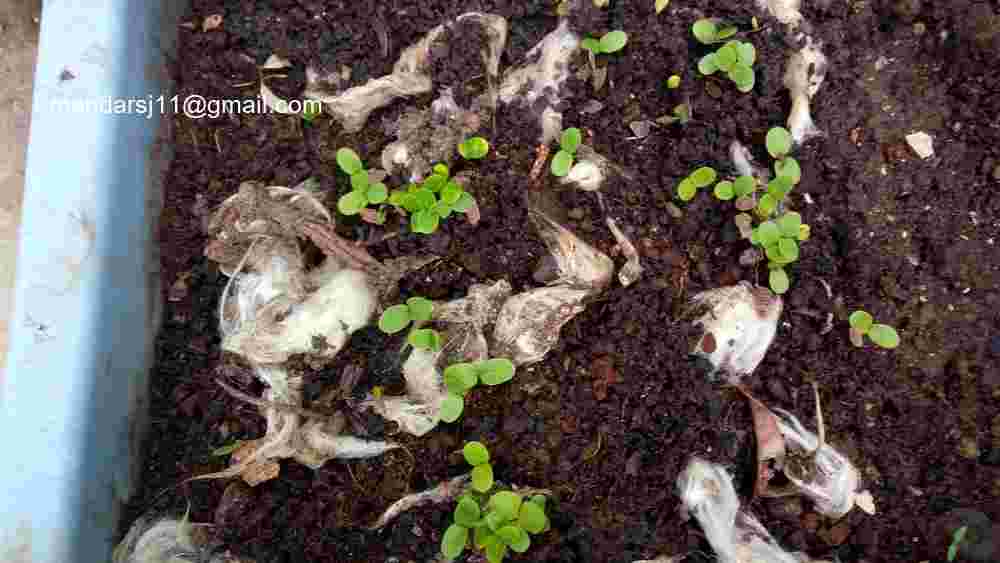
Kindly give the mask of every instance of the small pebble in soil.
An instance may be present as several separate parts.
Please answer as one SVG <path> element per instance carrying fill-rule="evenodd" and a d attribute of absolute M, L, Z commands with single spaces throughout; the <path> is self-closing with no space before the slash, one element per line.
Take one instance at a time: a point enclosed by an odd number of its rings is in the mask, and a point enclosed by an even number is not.
<path fill-rule="evenodd" d="M 961 438 L 959 445 L 959 455 L 965 459 L 976 460 L 979 456 L 979 448 L 975 437 L 971 436 L 965 436 Z"/>

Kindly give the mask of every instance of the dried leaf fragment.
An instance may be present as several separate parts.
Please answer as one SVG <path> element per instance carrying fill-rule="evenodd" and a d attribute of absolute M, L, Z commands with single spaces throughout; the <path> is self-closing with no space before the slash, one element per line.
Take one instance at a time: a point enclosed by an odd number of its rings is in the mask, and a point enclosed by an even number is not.
<path fill-rule="evenodd" d="M 223 21 L 223 14 L 214 14 L 206 17 L 203 22 L 202 27 L 202 31 L 205 32 L 216 29 L 222 25 Z"/>
<path fill-rule="evenodd" d="M 785 442 L 780 431 L 777 417 L 762 403 L 754 397 L 741 385 L 734 386 L 747 398 L 750 403 L 755 434 L 757 458 L 757 475 L 755 480 L 754 495 L 759 496 L 766 492 L 769 480 L 774 475 L 769 468 L 771 461 L 775 462 L 775 466 L 779 468 L 783 467 L 786 450 Z"/>

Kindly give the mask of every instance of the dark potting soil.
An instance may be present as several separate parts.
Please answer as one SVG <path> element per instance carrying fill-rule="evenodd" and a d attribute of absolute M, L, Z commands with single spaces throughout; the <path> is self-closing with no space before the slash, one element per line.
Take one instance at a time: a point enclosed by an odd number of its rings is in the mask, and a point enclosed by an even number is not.
<path fill-rule="evenodd" d="M 680 516 L 675 478 L 693 454 L 730 466 L 743 492 L 753 479 L 753 436 L 748 405 L 737 394 L 709 382 L 687 354 L 694 331 L 682 315 L 688 298 L 697 291 L 742 280 L 764 283 L 761 272 L 738 265 L 745 244 L 733 232 L 731 207 L 702 194 L 676 214 L 675 184 L 700 164 L 728 172 L 728 144 L 735 139 L 750 147 L 759 165 L 770 161 L 762 147 L 766 130 L 785 121 L 790 101 L 781 83 L 786 55 L 795 44 L 779 24 L 742 1 L 676 0 L 658 17 L 651 1 L 612 0 L 606 10 L 588 9 L 574 20 L 578 30 L 598 34 L 620 28 L 630 35 L 625 50 L 597 61 L 608 68 L 608 83 L 597 94 L 586 81 L 570 79 L 563 123 L 584 129 L 588 144 L 630 172 L 630 180 L 617 177 L 603 190 L 609 213 L 640 248 L 645 273 L 628 289 L 615 286 L 563 328 L 559 343 L 543 362 L 521 370 L 510 385 L 474 390 L 462 419 L 415 440 L 374 419 L 363 421 L 372 436 L 389 436 L 407 447 L 370 460 L 328 463 L 317 471 L 283 461 L 280 477 L 253 488 L 237 482 L 200 481 L 169 489 L 187 477 L 222 469 L 227 459 L 211 455 L 218 446 L 263 436 L 264 422 L 255 408 L 228 397 L 214 381 L 221 378 L 253 394 L 262 390 L 245 365 L 219 351 L 217 303 L 226 278 L 203 257 L 205 216 L 247 179 L 292 186 L 312 175 L 328 190 L 331 207 L 347 184 L 335 165 L 335 149 L 349 145 L 373 163 L 389 140 L 382 127 L 411 105 L 426 106 L 431 96 L 403 101 L 373 113 L 364 132 L 350 136 L 323 115 L 309 126 L 294 115 L 227 115 L 212 119 L 174 118 L 175 161 L 169 173 L 161 231 L 166 310 L 152 392 L 152 421 L 143 486 L 122 526 L 146 510 L 183 512 L 190 502 L 192 520 L 216 524 L 215 534 L 229 549 L 259 562 L 429 561 L 435 558 L 452 506 L 415 509 L 378 533 L 363 530 L 394 500 L 466 471 L 458 451 L 465 440 L 487 442 L 500 480 L 554 490 L 553 529 L 516 562 L 629 562 L 662 554 L 689 554 L 692 561 L 711 551 L 697 525 Z M 796 507 L 756 499 L 749 506 L 786 548 L 841 561 L 917 561 L 942 558 L 949 539 L 939 524 L 957 507 L 979 510 L 1000 524 L 1000 359 L 993 342 L 999 329 L 1000 189 L 1000 4 L 993 2 L 852 1 L 808 2 L 804 12 L 830 61 L 827 79 L 813 103 L 813 117 L 825 134 L 795 151 L 804 175 L 791 200 L 812 228 L 793 276 L 776 340 L 749 384 L 761 401 L 791 410 L 812 428 L 812 382 L 818 382 L 829 436 L 858 466 L 877 503 L 876 516 L 854 511 L 838 524 L 818 519 L 807 501 Z M 256 96 L 257 65 L 276 52 L 295 65 L 267 82 L 281 95 L 300 98 L 307 64 L 330 71 L 349 67 L 352 85 L 388 73 L 400 52 L 434 26 L 465 11 L 480 10 L 507 16 L 511 31 L 501 66 L 508 67 L 556 25 L 552 4 L 539 0 L 428 1 L 195 0 L 175 67 L 180 94 L 226 99 Z M 536 155 L 537 124 L 522 112 L 502 110 L 482 131 L 494 148 L 482 163 L 455 165 L 474 172 L 468 188 L 481 204 L 482 221 L 475 227 L 450 219 L 432 237 L 404 234 L 369 248 L 380 259 L 428 251 L 444 258 L 403 280 L 402 293 L 441 299 L 462 296 L 471 283 L 507 278 L 517 290 L 537 286 L 531 275 L 546 250 L 527 222 L 527 176 Z M 699 77 L 695 63 L 706 50 L 691 38 L 690 25 L 704 15 L 733 20 L 758 50 L 754 93 L 742 95 L 723 79 Z M 359 392 L 381 384 L 389 394 L 403 389 L 392 339 L 363 329 L 332 365 L 319 370 L 302 361 L 311 399 L 352 363 L 364 370 Z M 541 190 L 558 204 L 561 221 L 609 254 L 615 245 L 594 195 L 561 189 L 547 174 Z M 857 307 L 900 329 L 903 344 L 895 351 L 850 346 L 845 317 Z M 692 107 L 691 123 L 657 128 L 636 140 L 628 123 L 665 116 L 682 101 Z M 443 85 L 475 76 L 474 58 L 443 55 L 433 63 Z M 923 161 L 908 149 L 904 136 L 920 129 L 934 136 L 934 155 Z M 372 241 L 382 234 L 368 225 L 338 218 L 343 235 Z M 199 23 L 211 14 L 223 14 L 222 26 L 204 33 Z M 665 88 L 670 74 L 683 76 L 679 90 Z M 580 112 L 591 99 L 604 105 L 597 113 Z M 823 332 L 828 312 L 834 314 L 833 331 Z M 750 33 L 755 14 L 763 29 Z"/>

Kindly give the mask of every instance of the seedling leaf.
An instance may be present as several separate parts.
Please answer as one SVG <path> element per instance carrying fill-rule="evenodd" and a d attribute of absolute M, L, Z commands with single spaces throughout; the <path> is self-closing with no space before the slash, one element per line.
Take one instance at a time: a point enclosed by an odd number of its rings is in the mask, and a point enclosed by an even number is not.
<path fill-rule="evenodd" d="M 721 41 L 726 39 L 736 34 L 739 30 L 734 26 L 726 26 L 726 27 L 719 29 L 717 33 L 716 40 Z"/>
<path fill-rule="evenodd" d="M 474 467 L 471 473 L 472 486 L 477 492 L 485 493 L 493 487 L 494 482 L 494 478 L 492 466 L 488 463 L 485 463 Z"/>
<path fill-rule="evenodd" d="M 448 181 L 447 175 L 433 174 L 424 180 L 422 187 L 435 193 L 440 192 Z"/>
<path fill-rule="evenodd" d="M 724 201 L 732 200 L 735 195 L 733 184 L 733 182 L 727 181 L 723 181 L 718 183 L 717 183 L 714 189 L 714 193 L 717 199 Z"/>
<path fill-rule="evenodd" d="M 704 44 L 711 44 L 717 40 L 717 26 L 711 19 L 700 19 L 693 24 L 692 31 L 698 41 Z"/>
<path fill-rule="evenodd" d="M 446 179 L 449 175 L 450 171 L 447 165 L 443 163 L 436 163 L 432 169 L 434 174 L 437 175 L 444 176 Z"/>
<path fill-rule="evenodd" d="M 363 170 L 363 164 L 356 152 L 349 148 L 344 147 L 338 150 L 336 154 L 336 161 L 341 170 L 350 175 L 352 175 Z"/>
<path fill-rule="evenodd" d="M 213 450 L 211 454 L 214 457 L 219 457 L 226 456 L 231 454 L 238 449 L 244 444 L 244 440 L 235 440 L 234 442 L 219 447 Z"/>
<path fill-rule="evenodd" d="M 582 134 L 579 128 L 574 127 L 564 130 L 561 136 L 560 143 L 561 148 L 572 155 L 575 154 L 582 141 Z"/>
<path fill-rule="evenodd" d="M 874 324 L 874 319 L 869 313 L 863 310 L 856 310 L 849 317 L 849 325 L 862 334 L 867 334 Z"/>
<path fill-rule="evenodd" d="M 460 144 L 459 143 L 458 150 L 462 157 L 468 160 L 475 160 L 484 158 L 489 150 L 489 144 L 484 138 L 476 136 L 466 140 Z"/>
<path fill-rule="evenodd" d="M 386 201 L 388 194 L 388 189 L 384 183 L 379 182 L 375 184 L 368 186 L 367 195 L 368 202 L 372 204 L 379 204 Z"/>
<path fill-rule="evenodd" d="M 462 196 L 463 190 L 461 186 L 452 180 L 446 184 L 441 190 L 440 197 L 442 201 L 450 205 L 455 205 Z"/>
<path fill-rule="evenodd" d="M 783 237 L 796 237 L 798 236 L 801 224 L 801 215 L 796 212 L 787 212 L 777 219 L 776 222 Z"/>
<path fill-rule="evenodd" d="M 461 212 L 465 212 L 475 207 L 476 205 L 475 199 L 467 192 L 463 191 L 458 200 L 452 206 L 453 210 Z"/>
<path fill-rule="evenodd" d="M 495 386 L 510 381 L 513 377 L 515 370 L 513 363 L 509 359 L 503 358 L 494 358 L 479 363 L 478 368 L 478 375 L 481 381 L 486 385 Z"/>
<path fill-rule="evenodd" d="M 781 237 L 781 233 L 777 224 L 772 221 L 768 221 L 761 224 L 758 228 L 758 238 L 763 246 L 768 246 L 777 242 Z"/>
<path fill-rule="evenodd" d="M 459 501 L 454 514 L 454 520 L 456 524 L 471 528 L 476 526 L 479 522 L 481 515 L 479 504 L 473 498 L 465 497 Z"/>
<path fill-rule="evenodd" d="M 426 234 L 430 234 L 437 230 L 440 219 L 439 215 L 432 209 L 426 209 L 415 212 L 411 217 L 411 230 L 416 233 Z"/>
<path fill-rule="evenodd" d="M 441 339 L 439 334 L 435 331 L 431 329 L 415 329 L 408 334 L 407 341 L 410 345 L 416 348 L 425 349 L 436 351 L 441 350 Z"/>
<path fill-rule="evenodd" d="M 440 411 L 440 418 L 445 422 L 451 423 L 456 421 L 461 415 L 464 409 L 464 401 L 463 396 L 450 393 L 442 400 Z"/>
<path fill-rule="evenodd" d="M 494 494 L 490 499 L 490 503 L 498 514 L 507 522 L 514 520 L 518 516 L 522 502 L 521 496 L 515 493 L 508 491 L 501 491 Z"/>
<path fill-rule="evenodd" d="M 514 551 L 518 553 L 525 553 L 530 547 L 530 538 L 526 532 L 520 527 L 512 525 L 508 525 L 498 530 L 497 534 L 500 539 Z"/>
<path fill-rule="evenodd" d="M 450 365 L 446 368 L 443 376 L 446 386 L 451 393 L 463 395 L 478 384 L 477 370 L 474 364 L 468 363 L 458 363 Z"/>
<path fill-rule="evenodd" d="M 750 194 L 754 191 L 755 185 L 755 181 L 752 176 L 744 175 L 744 176 L 737 177 L 733 183 L 734 193 L 739 197 L 745 196 Z"/>
<path fill-rule="evenodd" d="M 736 66 L 739 61 L 739 54 L 736 47 L 737 43 L 736 41 L 730 41 L 716 51 L 716 62 L 719 68 L 723 70 L 730 71 Z"/>
<path fill-rule="evenodd" d="M 537 494 L 531 497 L 530 502 L 537 504 L 540 508 L 544 509 L 546 505 L 546 499 L 545 495 Z"/>
<path fill-rule="evenodd" d="M 797 236 L 799 241 L 806 241 L 810 238 L 811 232 L 810 226 L 806 224 L 802 224 L 804 225 L 800 225 L 799 232 Z"/>
<path fill-rule="evenodd" d="M 613 53 L 619 51 L 626 45 L 628 38 L 626 33 L 620 30 L 616 30 L 606 33 L 601 39 L 599 43 L 601 52 L 607 54 Z"/>
<path fill-rule="evenodd" d="M 749 67 L 752 67 L 756 59 L 756 52 L 755 48 L 751 43 L 743 42 L 738 42 L 736 48 L 737 49 L 739 62 Z"/>
<path fill-rule="evenodd" d="M 715 53 L 710 53 L 700 58 L 698 65 L 699 72 L 704 75 L 711 75 L 718 71 L 719 67 Z"/>
<path fill-rule="evenodd" d="M 369 176 L 367 171 L 363 170 L 355 173 L 350 176 L 350 182 L 353 190 L 360 191 L 366 191 L 369 184 Z"/>
<path fill-rule="evenodd" d="M 410 311 L 407 305 L 403 304 L 399 304 L 390 307 L 385 310 L 380 317 L 378 325 L 381 330 L 388 334 L 394 334 L 401 331 L 411 323 Z"/>
<path fill-rule="evenodd" d="M 777 294 L 783 294 L 787 292 L 790 286 L 790 281 L 788 276 L 784 269 L 778 268 L 770 270 L 769 279 L 769 284 L 772 290 Z"/>
<path fill-rule="evenodd" d="M 882 324 L 873 324 L 866 335 L 877 345 L 883 348 L 892 349 L 898 347 L 900 340 L 898 333 L 893 327 Z"/>
<path fill-rule="evenodd" d="M 547 518 L 542 507 L 535 503 L 533 497 L 531 502 L 522 503 L 518 520 L 518 525 L 526 531 L 532 534 L 537 534 L 542 532 L 545 528 Z"/>
<path fill-rule="evenodd" d="M 680 76 L 676 75 L 671 75 L 667 81 L 667 85 L 668 89 L 676 89 L 680 86 L 681 80 Z"/>
<path fill-rule="evenodd" d="M 750 67 L 737 62 L 728 72 L 729 78 L 737 85 L 737 89 L 744 93 L 748 92 L 753 89 L 755 82 L 755 73 Z"/>
<path fill-rule="evenodd" d="M 564 150 L 559 150 L 553 159 L 551 166 L 551 171 L 554 176 L 563 177 L 567 175 L 572 166 L 574 158 L 572 154 Z"/>
<path fill-rule="evenodd" d="M 446 531 L 442 539 L 442 552 L 447 559 L 452 560 L 456 559 L 461 554 L 465 547 L 468 539 L 468 528 L 457 524 L 452 524 Z"/>
<path fill-rule="evenodd" d="M 783 238 L 777 243 L 782 257 L 789 261 L 794 261 L 798 259 L 799 255 L 799 247 L 795 240 L 791 238 Z"/>
<path fill-rule="evenodd" d="M 678 196 L 684 201 L 689 201 L 694 198 L 697 192 L 697 189 L 694 184 L 689 178 L 686 178 L 681 181 L 678 187 Z"/>
<path fill-rule="evenodd" d="M 947 554 L 947 560 L 950 562 L 954 561 L 957 555 L 959 549 L 968 529 L 968 526 L 962 526 L 953 532 L 953 538 L 951 543 L 949 546 Z"/>
<path fill-rule="evenodd" d="M 599 40 L 595 38 L 589 37 L 582 40 L 581 47 L 594 53 L 599 54 L 601 49 Z"/>
<path fill-rule="evenodd" d="M 430 210 L 437 201 L 434 194 L 431 190 L 424 188 L 420 188 L 412 192 L 416 208 L 410 211 Z"/>
<path fill-rule="evenodd" d="M 787 178 L 793 185 L 798 184 L 801 179 L 801 170 L 797 160 L 791 157 L 786 157 L 781 160 L 775 162 L 774 166 L 775 172 L 777 176 Z"/>
<path fill-rule="evenodd" d="M 338 210 L 344 215 L 355 215 L 359 213 L 361 209 L 365 208 L 368 202 L 366 193 L 352 190 L 352 191 L 340 197 L 338 201 Z"/>
<path fill-rule="evenodd" d="M 766 147 L 770 155 L 774 158 L 780 160 L 791 151 L 792 140 L 791 135 L 788 130 L 782 127 L 774 127 L 769 130 L 766 136 Z"/>
<path fill-rule="evenodd" d="M 431 300 L 421 297 L 412 297 L 407 299 L 406 304 L 409 309 L 410 317 L 413 321 L 420 322 L 430 321 L 433 313 L 433 303 Z"/>
<path fill-rule="evenodd" d="M 486 552 L 488 563 L 502 563 L 507 551 L 508 547 L 504 544 L 496 536 L 492 536 L 496 539 L 495 543 L 491 543 L 486 546 Z"/>
<path fill-rule="evenodd" d="M 717 177 L 717 173 L 713 168 L 705 166 L 697 169 L 688 177 L 696 188 L 701 188 L 710 185 L 716 181 Z"/>
<path fill-rule="evenodd" d="M 791 178 L 787 176 L 777 176 L 768 183 L 767 192 L 770 195 L 777 201 L 783 199 L 791 189 L 792 185 Z"/>
<path fill-rule="evenodd" d="M 470 441 L 463 448 L 463 455 L 466 461 L 474 467 L 488 463 L 490 460 L 490 455 L 485 445 L 478 441 Z"/>
<path fill-rule="evenodd" d="M 765 216 L 769 216 L 774 210 L 777 204 L 777 199 L 769 193 L 760 197 L 757 208 L 759 213 Z"/>

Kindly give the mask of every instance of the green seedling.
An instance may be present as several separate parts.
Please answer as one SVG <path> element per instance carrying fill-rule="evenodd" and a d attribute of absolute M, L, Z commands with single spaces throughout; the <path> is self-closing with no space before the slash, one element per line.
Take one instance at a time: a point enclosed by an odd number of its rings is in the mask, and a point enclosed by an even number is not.
<path fill-rule="evenodd" d="M 478 136 L 467 139 L 458 145 L 458 150 L 461 156 L 467 160 L 478 160 L 484 158 L 488 152 L 490 147 L 488 142 L 483 138 Z"/>
<path fill-rule="evenodd" d="M 233 442 L 229 444 L 227 444 L 215 449 L 211 453 L 212 457 L 220 457 L 229 456 L 241 447 L 244 443 L 244 441 L 238 439 Z"/>
<path fill-rule="evenodd" d="M 900 338 L 895 328 L 888 325 L 875 323 L 872 315 L 863 310 L 856 310 L 849 317 L 850 330 L 849 334 L 852 344 L 858 347 L 862 347 L 864 342 L 863 337 L 867 335 L 875 344 L 883 348 L 893 349 L 899 346 Z"/>
<path fill-rule="evenodd" d="M 766 149 L 775 160 L 774 167 L 775 177 L 768 183 L 766 193 L 759 199 L 756 211 L 760 217 L 766 219 L 776 212 L 787 195 L 801 180 L 801 170 L 798 161 L 789 155 L 792 147 L 791 134 L 784 127 L 774 127 L 767 132 L 766 139 Z"/>
<path fill-rule="evenodd" d="M 798 260 L 800 251 L 799 242 L 806 240 L 808 236 L 808 226 L 802 224 L 801 215 L 795 212 L 787 212 L 775 220 L 769 220 L 762 223 L 751 232 L 750 240 L 752 244 L 763 249 L 768 260 L 769 278 L 769 284 L 772 290 L 778 294 L 786 293 L 790 286 L 790 279 L 784 267 Z"/>
<path fill-rule="evenodd" d="M 696 39 L 703 44 L 709 45 L 721 42 L 736 34 L 738 29 L 734 26 L 725 24 L 721 25 L 718 19 L 703 18 L 695 22 L 692 27 L 692 31 Z"/>
<path fill-rule="evenodd" d="M 681 181 L 677 189 L 678 197 L 684 201 L 689 201 L 693 199 L 697 193 L 697 190 L 712 185 L 717 180 L 717 172 L 711 167 L 704 166 L 695 170 L 688 176 Z"/>
<path fill-rule="evenodd" d="M 746 93 L 751 91 L 755 85 L 755 73 L 753 69 L 753 65 L 756 59 L 756 51 L 752 43 L 730 40 L 716 51 L 708 54 L 701 58 L 698 64 L 699 72 L 704 75 L 711 75 L 719 71 L 725 72 L 729 79 L 734 82 L 740 92 Z"/>
<path fill-rule="evenodd" d="M 438 332 L 431 329 L 418 328 L 421 324 L 431 321 L 433 310 L 433 302 L 423 297 L 411 297 L 405 303 L 392 306 L 386 309 L 379 318 L 378 325 L 380 329 L 387 334 L 395 334 L 405 329 L 410 325 L 414 325 L 407 336 L 407 343 L 416 348 L 428 349 L 436 351 L 441 349 L 441 338 Z"/>
<path fill-rule="evenodd" d="M 550 522 L 545 513 L 546 499 L 542 494 L 526 498 L 517 492 L 502 490 L 489 494 L 495 485 L 489 452 L 481 442 L 468 442 L 463 449 L 465 459 L 472 467 L 472 491 L 460 496 L 453 515 L 453 522 L 444 533 L 441 546 L 442 553 L 449 562 L 458 558 L 467 547 L 471 538 L 473 549 L 484 553 L 489 563 L 501 563 L 510 550 L 520 554 L 526 552 L 531 546 L 530 536 L 540 534 L 550 529 Z"/>
<path fill-rule="evenodd" d="M 388 202 L 402 213 L 409 213 L 411 230 L 416 233 L 431 234 L 437 230 L 441 220 L 448 218 L 454 212 L 467 212 L 475 207 L 476 203 L 472 196 L 466 192 L 459 183 L 450 177 L 450 170 L 446 165 L 439 163 L 433 167 L 433 173 L 419 184 L 412 183 L 401 189 L 395 190 L 389 195 Z M 473 155 L 483 147 L 474 140 L 473 138 Z"/>
<path fill-rule="evenodd" d="M 553 158 L 551 165 L 551 171 L 554 176 L 563 177 L 568 174 L 574 163 L 576 153 L 582 141 L 582 135 L 580 130 L 574 127 L 564 130 L 560 139 L 560 149 Z"/>
<path fill-rule="evenodd" d="M 686 125 L 691 119 L 689 104 L 680 104 L 675 106 L 671 115 L 662 116 L 656 119 L 656 122 L 661 125 L 670 125 L 676 123 L 683 125 Z"/>
<path fill-rule="evenodd" d="M 681 81 L 681 77 L 678 75 L 671 75 L 667 81 L 667 85 L 668 89 L 677 89 L 680 85 Z"/>
<path fill-rule="evenodd" d="M 352 190 L 338 199 L 338 210 L 345 215 L 357 215 L 370 204 L 380 204 L 387 200 L 388 190 L 384 183 L 380 182 L 372 184 L 369 180 L 369 174 L 358 155 L 351 148 L 340 148 L 336 154 L 336 160 L 339 168 L 349 176 Z"/>
<path fill-rule="evenodd" d="M 955 559 L 968 531 L 968 526 L 962 526 L 954 531 L 951 543 L 949 546 L 947 553 L 947 561 L 952 563 Z"/>
<path fill-rule="evenodd" d="M 447 390 L 447 394 L 441 405 L 440 419 L 451 424 L 460 417 L 464 409 L 464 398 L 479 382 L 489 386 L 495 386 L 508 382 L 513 378 L 515 371 L 514 364 L 507 358 L 493 358 L 476 362 L 466 362 L 454 364 L 444 370 L 444 380 Z"/>
<path fill-rule="evenodd" d="M 582 47 L 594 55 L 609 54 L 619 51 L 624 48 L 628 40 L 627 34 L 623 31 L 619 30 L 615 30 L 607 33 L 600 38 L 589 37 L 584 39 L 581 43 Z"/>

